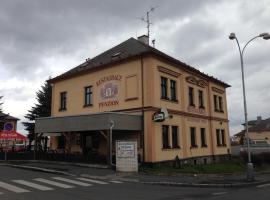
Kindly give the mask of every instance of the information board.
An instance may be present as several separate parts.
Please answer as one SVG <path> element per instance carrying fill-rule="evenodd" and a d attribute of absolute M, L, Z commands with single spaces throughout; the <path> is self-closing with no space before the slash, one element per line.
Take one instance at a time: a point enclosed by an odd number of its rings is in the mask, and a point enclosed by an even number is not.
<path fill-rule="evenodd" d="M 138 171 L 138 165 L 137 146 L 137 141 L 116 141 L 116 170 L 118 171 L 127 172 L 131 172 Z"/>

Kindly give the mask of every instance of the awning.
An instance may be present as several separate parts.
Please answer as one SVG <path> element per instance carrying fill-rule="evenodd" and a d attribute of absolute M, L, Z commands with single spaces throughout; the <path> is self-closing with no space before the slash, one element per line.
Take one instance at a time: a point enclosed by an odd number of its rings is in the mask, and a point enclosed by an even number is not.
<path fill-rule="evenodd" d="M 23 135 L 15 131 L 0 131 L 0 140 L 14 140 L 12 139 L 21 140 L 25 140 L 28 138 Z"/>
<path fill-rule="evenodd" d="M 67 132 L 86 131 L 103 130 L 109 130 L 113 120 L 114 124 L 113 130 L 127 130 L 138 131 L 142 130 L 142 115 L 134 115 L 125 113 L 111 112 L 105 112 L 103 113 L 99 113 L 84 115 L 67 116 L 59 117 L 50 117 L 40 118 L 36 119 L 35 124 L 35 133 L 52 133 Z"/>

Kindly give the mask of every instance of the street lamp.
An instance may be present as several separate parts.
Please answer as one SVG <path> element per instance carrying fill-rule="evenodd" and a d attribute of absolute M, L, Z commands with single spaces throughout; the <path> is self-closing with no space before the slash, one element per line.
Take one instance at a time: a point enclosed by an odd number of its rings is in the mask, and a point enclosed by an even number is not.
<path fill-rule="evenodd" d="M 248 117 L 246 99 L 245 83 L 244 76 L 244 71 L 243 54 L 245 49 L 250 42 L 258 38 L 262 38 L 266 40 L 270 39 L 270 34 L 268 33 L 262 33 L 254 37 L 247 42 L 243 48 L 242 50 L 235 34 L 236 33 L 231 33 L 229 36 L 230 41 L 235 39 L 237 43 L 239 49 L 241 65 L 242 78 L 243 94 L 244 106 L 245 124 L 247 147 L 248 154 L 247 173 L 247 180 L 249 181 L 253 181 L 254 179 L 254 174 L 253 163 L 251 162 L 250 143 L 248 129 Z"/>

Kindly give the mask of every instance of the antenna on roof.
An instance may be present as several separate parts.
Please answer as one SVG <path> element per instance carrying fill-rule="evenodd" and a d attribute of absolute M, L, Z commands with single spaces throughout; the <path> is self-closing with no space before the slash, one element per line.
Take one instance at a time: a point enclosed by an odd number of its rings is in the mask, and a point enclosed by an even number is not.
<path fill-rule="evenodd" d="M 146 18 L 142 17 L 141 18 L 142 21 L 146 22 L 147 26 L 147 35 L 149 39 L 150 37 L 150 26 L 152 23 L 150 20 L 149 14 L 155 10 L 158 6 L 154 6 L 156 7 L 151 7 L 150 10 L 149 9 L 146 13 Z"/>

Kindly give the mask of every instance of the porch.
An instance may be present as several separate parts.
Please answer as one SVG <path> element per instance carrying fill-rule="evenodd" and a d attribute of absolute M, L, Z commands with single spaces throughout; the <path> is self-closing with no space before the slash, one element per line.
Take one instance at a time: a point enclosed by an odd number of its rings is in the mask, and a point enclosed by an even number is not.
<path fill-rule="evenodd" d="M 36 137 L 43 136 L 48 136 L 50 139 L 50 147 L 44 159 L 56 160 L 65 161 L 76 161 L 94 163 L 104 163 L 111 164 L 115 159 L 115 146 L 116 140 L 135 140 L 138 144 L 138 149 L 139 159 L 142 160 L 143 150 L 142 137 L 143 139 L 142 130 L 142 119 L 140 115 L 133 115 L 125 113 L 106 112 L 104 113 L 100 113 L 84 115 L 40 118 L 36 120 L 36 128 L 35 126 Z M 44 154 L 37 154 L 37 159 L 42 156 Z"/>

